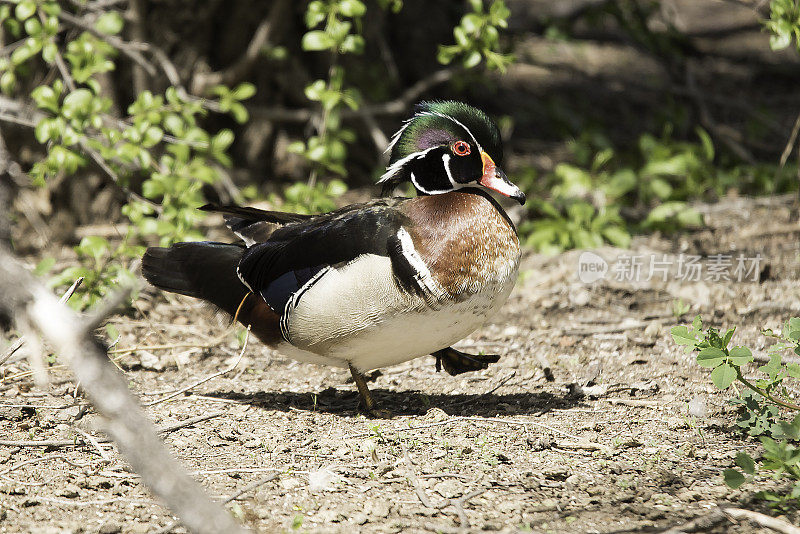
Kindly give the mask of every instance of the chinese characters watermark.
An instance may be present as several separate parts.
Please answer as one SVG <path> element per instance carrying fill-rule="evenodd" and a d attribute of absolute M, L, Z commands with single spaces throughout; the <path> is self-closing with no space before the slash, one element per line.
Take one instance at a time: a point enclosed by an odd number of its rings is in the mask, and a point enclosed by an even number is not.
<path fill-rule="evenodd" d="M 655 280 L 665 282 L 669 280 L 688 282 L 710 281 L 715 282 L 729 281 L 746 282 L 758 282 L 762 258 L 760 254 L 748 256 L 743 253 L 735 254 L 713 254 L 706 257 L 686 254 L 673 255 L 661 254 L 622 254 L 611 264 L 594 252 L 585 251 L 579 258 L 577 275 L 581 282 L 590 283 L 607 277 L 618 282 L 638 282 Z"/>

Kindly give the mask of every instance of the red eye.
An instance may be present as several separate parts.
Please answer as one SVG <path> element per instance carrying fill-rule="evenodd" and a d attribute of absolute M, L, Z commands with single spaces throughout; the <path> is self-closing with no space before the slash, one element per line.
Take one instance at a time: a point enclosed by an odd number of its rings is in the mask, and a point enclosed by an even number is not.
<path fill-rule="evenodd" d="M 471 151 L 469 144 L 464 141 L 459 140 L 455 142 L 452 146 L 452 150 L 456 155 L 463 156 L 469 155 Z"/>

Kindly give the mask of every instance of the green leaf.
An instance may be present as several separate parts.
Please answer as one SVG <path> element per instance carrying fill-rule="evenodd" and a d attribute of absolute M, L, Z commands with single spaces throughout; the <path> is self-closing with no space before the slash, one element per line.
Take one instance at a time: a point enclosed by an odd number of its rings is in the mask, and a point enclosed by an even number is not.
<path fill-rule="evenodd" d="M 45 43 L 42 49 L 42 57 L 45 62 L 49 64 L 53 64 L 57 56 L 58 48 L 54 41 L 49 41 Z"/>
<path fill-rule="evenodd" d="M 800 364 L 796 363 L 790 363 L 786 365 L 789 376 L 796 379 L 800 379 Z"/>
<path fill-rule="evenodd" d="M 124 23 L 122 16 L 117 11 L 110 11 L 102 14 L 97 20 L 94 25 L 95 29 L 101 33 L 111 35 L 117 34 L 122 30 Z"/>
<path fill-rule="evenodd" d="M 773 352 L 770 356 L 770 361 L 766 364 L 758 368 L 758 370 L 768 375 L 771 379 L 775 379 L 780 372 L 782 368 L 781 362 L 782 360 L 781 355 Z"/>
<path fill-rule="evenodd" d="M 726 354 L 721 349 L 714 347 L 707 347 L 702 349 L 697 356 L 697 363 L 703 367 L 714 368 L 720 365 L 726 358 Z"/>
<path fill-rule="evenodd" d="M 360 17 L 364 15 L 366 11 L 366 6 L 359 0 L 340 0 L 338 5 L 340 11 L 344 16 L 352 18 L 356 17 Z"/>
<path fill-rule="evenodd" d="M 465 57 L 463 62 L 465 67 L 469 69 L 476 67 L 480 63 L 482 58 L 480 53 L 477 51 L 473 51 Z"/>
<path fill-rule="evenodd" d="M 12 70 L 8 70 L 0 76 L 0 89 L 4 93 L 9 94 L 13 91 L 16 84 L 16 75 Z"/>
<path fill-rule="evenodd" d="M 784 327 L 786 337 L 791 340 L 796 341 L 800 340 L 800 318 L 796 317 L 789 319 Z"/>
<path fill-rule="evenodd" d="M 62 108 L 63 115 L 67 118 L 76 118 L 88 115 L 91 111 L 91 105 L 92 101 L 95 97 L 89 89 L 80 88 L 72 92 L 65 97 Z"/>
<path fill-rule="evenodd" d="M 142 141 L 142 145 L 147 148 L 151 148 L 157 144 L 162 140 L 164 132 L 161 128 L 154 126 L 150 126 L 145 132 Z"/>
<path fill-rule="evenodd" d="M 735 460 L 735 464 L 741 468 L 746 474 L 751 475 L 755 474 L 755 463 L 751 456 L 744 452 L 739 451 L 736 455 Z"/>
<path fill-rule="evenodd" d="M 37 43 L 34 39 L 28 38 L 24 44 L 13 51 L 10 57 L 11 61 L 14 65 L 19 65 L 25 62 L 32 57 L 38 52 L 41 43 Z"/>
<path fill-rule="evenodd" d="M 363 36 L 350 34 L 346 36 L 340 47 L 340 51 L 343 53 L 349 53 L 360 54 L 364 52 L 365 42 Z"/>
<path fill-rule="evenodd" d="M 469 3 L 471 8 L 473 12 L 478 13 L 482 13 L 483 11 L 483 1 L 481 0 L 469 0 Z"/>
<path fill-rule="evenodd" d="M 36 5 L 34 1 L 30 0 L 25 0 L 18 4 L 15 10 L 15 15 L 18 20 L 23 21 L 27 19 L 33 15 L 36 11 Z"/>
<path fill-rule="evenodd" d="M 245 100 L 250 98 L 256 94 L 256 87 L 251 83 L 244 82 L 240 84 L 231 92 L 231 96 L 235 99 L 240 101 Z"/>
<path fill-rule="evenodd" d="M 745 476 L 739 471 L 735 469 L 725 469 L 723 472 L 724 481 L 726 485 L 733 489 L 739 488 L 746 480 Z"/>
<path fill-rule="evenodd" d="M 58 113 L 59 109 L 57 93 L 49 86 L 46 85 L 35 88 L 31 93 L 31 97 L 39 108 L 48 110 L 54 113 Z"/>
<path fill-rule="evenodd" d="M 655 196 L 662 200 L 669 198 L 672 193 L 673 189 L 671 185 L 665 180 L 660 178 L 653 178 L 650 184 L 650 188 Z"/>
<path fill-rule="evenodd" d="M 733 365 L 740 366 L 753 361 L 753 357 L 751 352 L 749 348 L 740 346 L 736 346 L 731 348 L 729 352 L 729 360 Z"/>
<path fill-rule="evenodd" d="M 85 236 L 78 245 L 78 250 L 80 254 L 89 256 L 98 261 L 108 251 L 109 245 L 107 240 L 98 236 Z"/>
<path fill-rule="evenodd" d="M 37 34 L 41 33 L 42 27 L 41 23 L 36 18 L 30 18 L 24 22 L 24 27 L 27 34 L 33 37 L 38 37 Z"/>
<path fill-rule="evenodd" d="M 711 378 L 716 387 L 723 390 L 729 387 L 737 378 L 737 372 L 735 368 L 728 363 L 725 362 L 715 368 L 711 373 Z"/>
<path fill-rule="evenodd" d="M 332 37 L 323 31 L 315 30 L 306 33 L 303 37 L 301 43 L 302 49 L 308 51 L 318 51 L 330 49 L 336 44 Z"/>
<path fill-rule="evenodd" d="M 735 327 L 726 331 L 725 335 L 723 337 L 722 341 L 722 345 L 723 347 L 727 347 L 731 340 L 735 332 L 736 328 L 737 327 Z"/>
<path fill-rule="evenodd" d="M 240 124 L 246 123 L 249 117 L 249 114 L 245 106 L 239 103 L 235 103 L 231 105 L 230 112 L 236 122 Z"/>
<path fill-rule="evenodd" d="M 630 243 L 631 237 L 627 230 L 619 226 L 611 226 L 603 228 L 602 233 L 608 242 L 615 246 L 626 248 Z"/>
<path fill-rule="evenodd" d="M 234 141 L 234 135 L 232 131 L 228 129 L 224 129 L 219 131 L 217 135 L 212 138 L 211 143 L 211 152 L 223 152 L 227 150 Z"/>
<path fill-rule="evenodd" d="M 33 272 L 35 276 L 42 276 L 50 272 L 55 264 L 57 260 L 53 257 L 44 257 L 36 266 Z"/>
<path fill-rule="evenodd" d="M 711 137 L 705 130 L 698 126 L 695 131 L 700 139 L 703 149 L 704 155 L 707 161 L 711 162 L 714 158 L 715 154 L 714 146 Z"/>
<path fill-rule="evenodd" d="M 791 34 L 785 33 L 778 33 L 770 36 L 770 46 L 773 51 L 784 49 L 788 47 L 791 43 Z"/>

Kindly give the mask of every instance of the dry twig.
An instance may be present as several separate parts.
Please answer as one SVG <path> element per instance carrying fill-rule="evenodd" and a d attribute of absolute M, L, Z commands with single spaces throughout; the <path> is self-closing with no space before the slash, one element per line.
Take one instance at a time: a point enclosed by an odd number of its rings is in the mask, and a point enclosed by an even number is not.
<path fill-rule="evenodd" d="M 250 327 L 248 326 L 242 348 L 236 360 L 228 368 L 208 376 L 190 385 L 160 399 L 147 403 L 142 406 L 149 407 L 171 399 L 217 377 L 221 376 L 231 371 L 237 367 L 241 360 L 246 349 L 250 331 Z"/>
<path fill-rule="evenodd" d="M 740 508 L 724 507 L 720 510 L 725 516 L 732 520 L 748 520 L 762 527 L 784 534 L 800 534 L 800 528 L 797 527 L 783 520 L 776 518 L 757 512 Z"/>
<path fill-rule="evenodd" d="M 401 441 L 401 446 L 403 453 L 403 459 L 406 466 L 409 481 L 411 482 L 420 501 L 425 507 L 435 509 L 435 508 L 428 497 L 415 471 L 409 452 L 405 445 Z"/>
<path fill-rule="evenodd" d="M 125 378 L 111 364 L 106 353 L 91 337 L 87 325 L 45 288 L 4 248 L 0 248 L 0 312 L 18 321 L 26 320 L 68 361 L 87 395 L 99 413 L 107 418 L 107 431 L 135 471 L 141 475 L 143 482 L 181 518 L 192 532 L 204 534 L 244 532 L 223 508 L 209 498 L 200 485 L 185 472 L 170 454 L 158 435 L 154 426 L 147 418 L 128 389 Z"/>
<path fill-rule="evenodd" d="M 27 447 L 45 447 L 54 448 L 85 445 L 86 443 L 77 438 L 74 440 L 0 440 L 0 446 Z M 194 424 L 224 415 L 226 412 L 213 412 L 182 421 L 156 430 L 160 434 L 165 434 L 190 426 Z M 96 438 L 96 443 L 109 443 L 113 441 L 111 438 Z"/>
<path fill-rule="evenodd" d="M 269 41 L 279 21 L 284 18 L 284 13 L 289 5 L 288 0 L 279 0 L 272 3 L 269 13 L 261 22 L 257 28 L 244 54 L 235 62 L 223 71 L 199 73 L 194 75 L 190 87 L 194 94 L 202 95 L 211 87 L 222 84 L 230 86 L 242 81 L 249 73 L 255 65 Z"/>

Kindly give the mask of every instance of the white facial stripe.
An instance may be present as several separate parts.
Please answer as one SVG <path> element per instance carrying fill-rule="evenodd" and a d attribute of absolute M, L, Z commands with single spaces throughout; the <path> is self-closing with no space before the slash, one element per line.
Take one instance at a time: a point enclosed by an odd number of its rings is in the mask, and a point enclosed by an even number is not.
<path fill-rule="evenodd" d="M 434 190 L 426 189 L 419 184 L 413 172 L 412 171 L 410 178 L 412 185 L 419 191 L 426 194 L 431 195 L 443 194 L 471 186 L 467 184 L 454 183 L 452 189 Z"/>
<path fill-rule="evenodd" d="M 433 296 L 440 298 L 444 297 L 445 293 L 442 287 L 433 277 L 428 267 L 416 251 L 411 237 L 405 229 L 401 227 L 396 235 L 400 241 L 402 254 L 413 268 L 415 272 L 414 277 L 421 287 L 427 290 Z"/>
<path fill-rule="evenodd" d="M 412 153 L 405 157 L 395 162 L 387 168 L 387 170 L 376 183 L 382 183 L 386 181 L 396 174 L 406 163 L 413 159 L 422 157 L 430 151 L 439 147 L 435 146 L 424 150 Z"/>
<path fill-rule="evenodd" d="M 404 121 L 403 120 L 403 125 L 398 131 L 394 133 L 387 148 L 384 152 L 389 152 L 392 150 L 402 134 L 412 121 L 413 117 Z"/>
<path fill-rule="evenodd" d="M 432 193 L 424 188 L 417 182 L 415 174 L 412 172 L 410 175 L 410 180 L 412 184 L 417 190 L 427 194 L 432 194 Z"/>
<path fill-rule="evenodd" d="M 442 155 L 442 159 L 445 170 L 449 180 L 453 187 L 453 188 L 457 188 L 459 184 L 453 178 L 450 166 L 450 162 L 451 158 L 449 154 L 446 153 Z"/>

